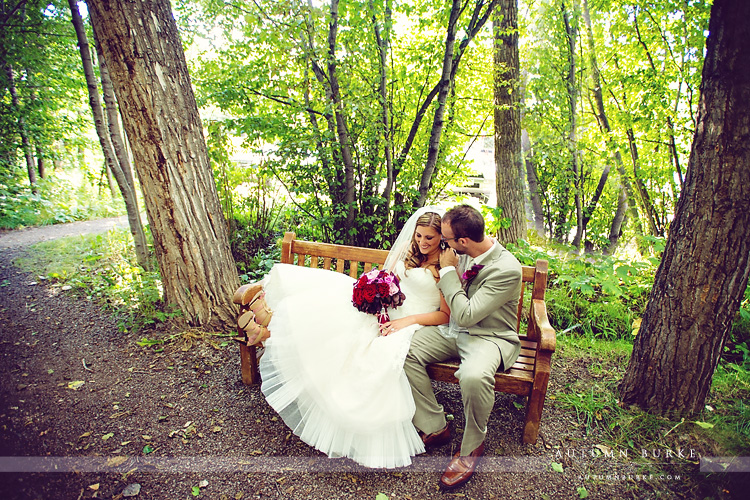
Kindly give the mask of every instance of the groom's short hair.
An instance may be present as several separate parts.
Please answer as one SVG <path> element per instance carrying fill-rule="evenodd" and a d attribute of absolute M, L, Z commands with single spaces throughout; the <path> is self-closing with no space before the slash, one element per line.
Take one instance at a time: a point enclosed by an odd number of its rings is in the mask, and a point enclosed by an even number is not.
<path fill-rule="evenodd" d="M 480 212 L 472 206 L 463 204 L 455 207 L 446 212 L 443 218 L 443 222 L 447 222 L 454 234 L 455 238 L 465 237 L 477 242 L 482 242 L 484 238 L 485 224 L 484 220 Z"/>

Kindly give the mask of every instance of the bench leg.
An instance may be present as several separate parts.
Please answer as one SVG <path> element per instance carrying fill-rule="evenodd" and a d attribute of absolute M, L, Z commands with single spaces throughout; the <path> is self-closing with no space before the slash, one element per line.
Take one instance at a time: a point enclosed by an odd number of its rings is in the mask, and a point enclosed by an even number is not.
<path fill-rule="evenodd" d="M 537 373 L 531 393 L 528 398 L 526 409 L 526 415 L 523 436 L 523 443 L 528 444 L 535 444 L 537 440 L 542 412 L 548 383 L 549 374 L 545 373 Z"/>
<path fill-rule="evenodd" d="M 242 343 L 240 345 L 241 376 L 242 382 L 246 385 L 252 385 L 260 382 L 260 376 L 258 370 L 258 364 L 256 348 L 255 346 L 248 346 Z"/>

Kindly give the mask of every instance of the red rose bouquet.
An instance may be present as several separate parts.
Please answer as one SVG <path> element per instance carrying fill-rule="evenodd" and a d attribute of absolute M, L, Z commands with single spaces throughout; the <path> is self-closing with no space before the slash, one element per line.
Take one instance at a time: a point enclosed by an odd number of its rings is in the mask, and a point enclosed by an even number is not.
<path fill-rule="evenodd" d="M 353 292 L 352 303 L 358 310 L 366 313 L 378 315 L 378 320 L 381 324 L 389 320 L 386 308 L 389 307 L 395 308 L 403 304 L 406 297 L 401 290 L 398 277 L 393 273 L 386 271 L 374 269 L 362 275 L 353 285 Z"/>

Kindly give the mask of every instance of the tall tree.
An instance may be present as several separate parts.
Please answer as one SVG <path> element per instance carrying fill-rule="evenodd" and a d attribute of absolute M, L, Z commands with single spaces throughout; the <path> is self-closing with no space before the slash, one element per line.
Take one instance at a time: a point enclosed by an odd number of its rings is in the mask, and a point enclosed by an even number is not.
<path fill-rule="evenodd" d="M 715 0 L 711 12 L 699 106 L 699 116 L 688 165 L 684 188 L 680 196 L 662 259 L 629 364 L 620 388 L 622 400 L 662 414 L 689 415 L 702 410 L 723 345 L 747 285 L 750 272 L 750 148 L 750 115 L 744 110 L 750 99 L 750 54 L 745 47 L 750 34 L 750 2 L 731 0 Z"/>
<path fill-rule="evenodd" d="M 99 42 L 110 73 L 141 184 L 162 278 L 165 302 L 180 307 L 188 323 L 214 327 L 228 326 L 234 323 L 235 312 L 228 299 L 240 283 L 230 250 L 227 231 L 210 166 L 201 122 L 192 88 L 184 54 L 169 0 L 118 2 L 107 0 L 89 0 L 95 36 Z"/>
<path fill-rule="evenodd" d="M 126 155 L 121 139 L 117 143 L 119 136 L 108 132 L 112 130 L 113 126 L 117 126 L 117 117 L 106 65 L 102 66 L 102 74 L 103 88 L 109 100 L 108 107 L 109 115 L 106 120 L 100 98 L 90 50 L 83 20 L 79 10 L 77 0 L 69 0 L 69 6 L 71 10 L 72 20 L 76 33 L 89 95 L 89 104 L 93 114 L 95 127 L 106 163 L 106 169 L 114 175 L 125 203 L 131 235 L 133 236 L 135 252 L 138 264 L 145 269 L 149 269 L 149 262 L 148 249 L 145 234 L 141 223 L 135 188 L 132 178 L 128 176 L 129 167 L 123 168 L 122 160 Z M 119 148 L 112 146 L 114 140 Z"/>
<path fill-rule="evenodd" d="M 35 185 L 37 181 L 36 170 L 31 141 L 30 141 L 25 118 L 21 108 L 20 100 L 16 86 L 16 75 L 13 66 L 6 61 L 3 68 L 7 81 L 7 85 L 11 98 L 12 109 L 17 118 L 17 126 L 18 133 L 21 138 L 22 148 L 26 164 L 29 183 L 36 192 Z"/>
<path fill-rule="evenodd" d="M 587 0 L 582 1 L 582 12 L 586 28 L 586 37 L 588 49 L 594 106 L 593 110 L 600 128 L 604 135 L 608 150 L 612 152 L 612 158 L 620 174 L 618 204 L 610 226 L 609 238 L 605 251 L 611 254 L 618 244 L 626 212 L 630 210 L 631 219 L 636 223 L 636 231 L 640 230 L 638 215 L 634 203 L 628 203 L 628 199 L 632 199 L 632 187 L 626 174 L 621 154 L 613 134 L 612 128 L 604 104 L 604 95 L 595 44 L 590 12 Z M 585 229 L 598 201 L 599 196 L 594 196 L 584 214 L 583 229 Z M 600 196 L 609 174 L 610 169 L 608 165 L 603 171 L 596 192 Z"/>
<path fill-rule="evenodd" d="M 534 229 L 539 237 L 545 237 L 544 215 L 541 200 L 539 193 L 539 181 L 534 161 L 534 156 L 533 151 L 527 131 L 522 129 L 521 136 L 522 149 L 524 156 L 524 161 L 526 168 L 526 174 L 529 190 L 529 195 L 534 224 Z"/>
<path fill-rule="evenodd" d="M 521 142 L 519 61 L 518 48 L 518 0 L 502 0 L 494 14 L 494 104 L 494 148 L 496 179 L 497 206 L 502 208 L 502 216 L 511 220 L 510 226 L 499 230 L 497 237 L 501 243 L 515 243 L 526 236 L 526 218 L 523 200 L 523 174 Z"/>
<path fill-rule="evenodd" d="M 457 70 L 468 45 L 488 21 L 500 0 L 475 0 L 469 21 L 466 27 L 464 36 L 456 46 L 456 39 L 460 26 L 458 21 L 462 13 L 472 3 L 459 0 L 453 0 L 450 11 L 445 40 L 440 78 L 433 91 L 437 93 L 437 101 L 430 131 L 426 161 L 419 185 L 419 196 L 414 205 L 418 207 L 424 206 L 436 169 L 440 152 L 441 139 L 445 123 L 445 117 L 447 98 L 454 85 Z M 423 105 L 430 104 L 431 99 L 423 101 Z"/>

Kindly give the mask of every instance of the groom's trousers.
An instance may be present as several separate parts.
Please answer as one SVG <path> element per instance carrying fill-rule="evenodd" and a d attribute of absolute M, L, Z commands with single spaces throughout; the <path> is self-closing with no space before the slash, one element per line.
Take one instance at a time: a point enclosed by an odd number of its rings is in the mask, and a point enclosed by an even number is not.
<path fill-rule="evenodd" d="M 446 338 L 439 331 L 437 327 L 429 326 L 417 330 L 412 340 L 410 349 L 405 361 L 404 369 L 411 386 L 416 408 L 413 423 L 418 429 L 427 434 L 438 431 L 445 427 L 446 421 L 442 406 L 437 403 L 426 368 L 427 364 L 454 358 L 460 358 L 460 366 L 456 373 L 459 383 L 464 407 L 465 421 L 464 433 L 461 445 L 461 456 L 467 456 L 485 440 L 487 421 L 494 405 L 494 376 L 502 362 L 500 351 L 496 344 L 480 337 L 460 332 L 456 338 Z"/>

